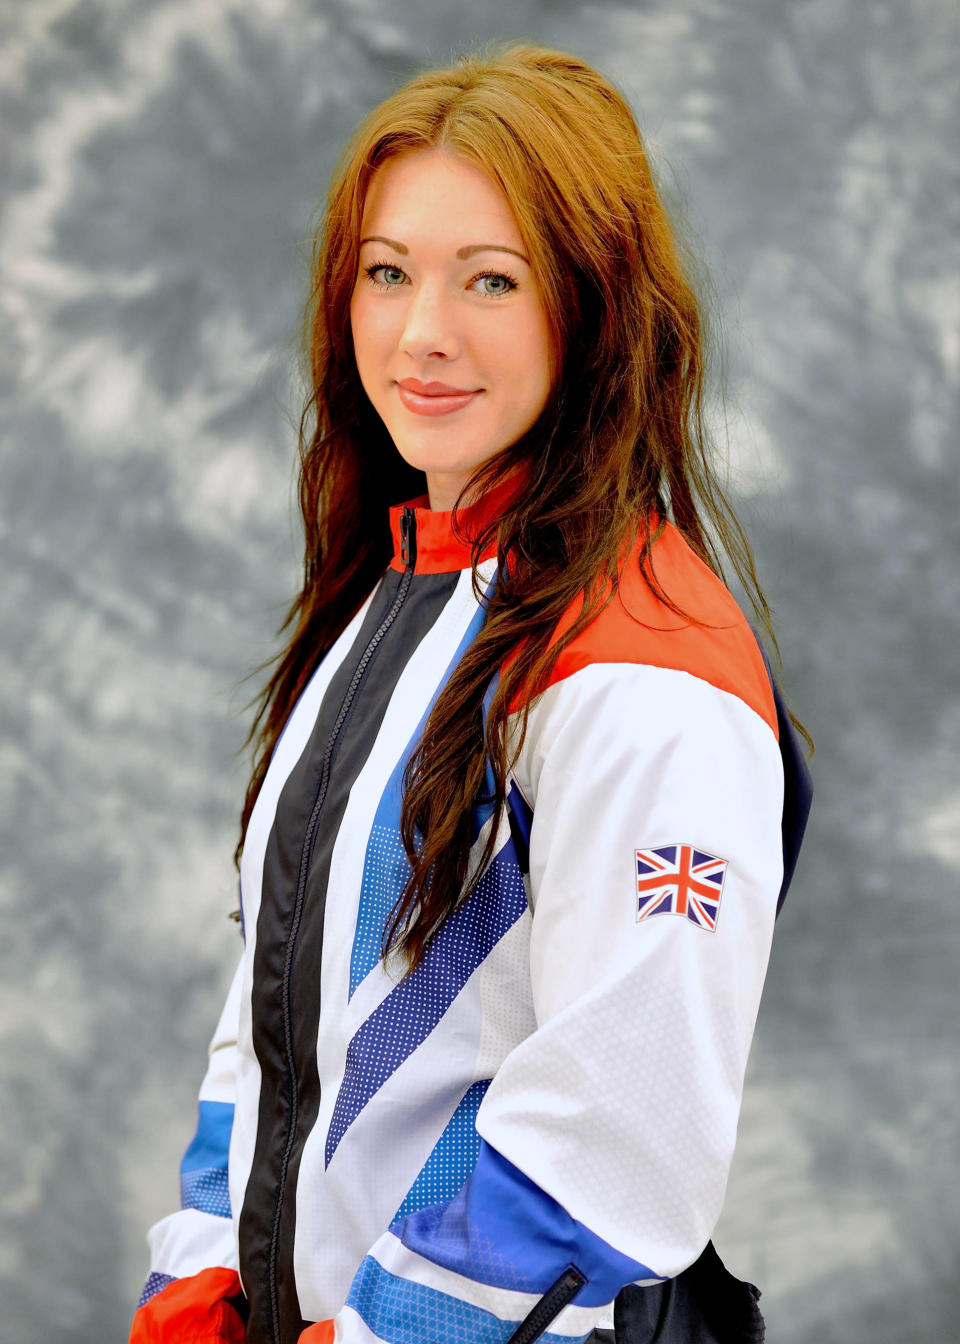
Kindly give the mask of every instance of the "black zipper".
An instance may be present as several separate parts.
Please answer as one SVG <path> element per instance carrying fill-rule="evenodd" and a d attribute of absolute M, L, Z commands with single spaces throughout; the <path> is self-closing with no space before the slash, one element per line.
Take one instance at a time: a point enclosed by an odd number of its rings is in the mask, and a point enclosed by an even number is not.
<path fill-rule="evenodd" d="M 269 1260 L 269 1290 L 275 1344 L 280 1344 L 280 1324 L 278 1282 L 279 1237 L 285 1183 L 294 1140 L 298 1115 L 299 1092 L 293 1054 L 290 988 L 293 956 L 301 919 L 307 878 L 317 824 L 328 786 L 332 755 L 364 674 L 377 647 L 396 617 L 406 597 L 413 576 L 416 559 L 416 517 L 413 507 L 404 507 L 400 518 L 401 540 L 401 556 L 405 569 L 393 604 L 364 650 L 345 695 L 322 758 L 320 777 L 301 852 L 297 894 L 286 947 L 282 987 L 282 1013 L 287 1080 L 290 1098 L 290 1109 L 285 1146 L 277 1185 L 275 1213 Z"/>
<path fill-rule="evenodd" d="M 506 1344 L 532 1344 L 541 1337 L 553 1320 L 572 1299 L 586 1282 L 586 1278 L 575 1266 L 570 1265 L 541 1297 L 508 1340 Z"/>

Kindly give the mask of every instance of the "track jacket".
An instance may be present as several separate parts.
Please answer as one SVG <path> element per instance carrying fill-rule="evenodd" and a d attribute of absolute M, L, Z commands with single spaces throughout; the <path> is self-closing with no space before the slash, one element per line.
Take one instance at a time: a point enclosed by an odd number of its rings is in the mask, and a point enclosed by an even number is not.
<path fill-rule="evenodd" d="M 730 593 L 669 523 L 653 552 L 655 572 L 669 594 L 713 628 L 687 624 L 651 595 L 636 570 L 636 541 L 616 599 L 562 652 L 549 684 L 534 704 L 492 861 L 409 978 L 380 958 L 382 926 L 409 872 L 399 833 L 402 774 L 430 708 L 486 617 L 472 590 L 469 549 L 424 495 L 389 509 L 395 555 L 377 585 L 313 672 L 280 737 L 249 823 L 240 870 L 243 952 L 211 1045 L 196 1130 L 181 1164 L 182 1207 L 150 1228 L 151 1268 L 131 1332 L 131 1344 L 221 1340 L 254 1343 L 571 1344 L 612 1323 L 612 1303 L 625 1284 L 658 1285 L 698 1260 L 720 1215 L 735 1140 L 743 1080 L 774 931 L 809 809 L 810 779 L 760 645 Z M 515 485 L 504 482 L 461 513 L 470 521 L 498 513 Z M 473 864 L 492 824 L 492 807 L 475 810 Z M 478 567 L 485 591 L 496 581 L 495 544 Z"/>

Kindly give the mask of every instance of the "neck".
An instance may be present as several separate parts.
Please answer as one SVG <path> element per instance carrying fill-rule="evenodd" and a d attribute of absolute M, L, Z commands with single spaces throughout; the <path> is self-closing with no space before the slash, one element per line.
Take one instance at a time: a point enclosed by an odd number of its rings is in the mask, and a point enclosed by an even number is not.
<path fill-rule="evenodd" d="M 452 571 L 470 566 L 471 540 L 490 520 L 498 518 L 509 503 L 523 487 L 527 469 L 522 465 L 511 471 L 504 480 L 486 489 L 473 503 L 462 504 L 458 514 L 460 535 L 454 535 L 452 509 L 457 499 L 450 499 L 448 509 L 435 509 L 435 501 L 425 494 L 391 506 L 389 511 L 394 550 L 391 566 L 396 570 L 402 570 L 408 562 L 403 534 L 404 527 L 412 530 L 415 538 L 415 569 L 417 573 Z M 486 559 L 496 555 L 497 542 L 492 538 L 481 558 Z"/>
<path fill-rule="evenodd" d="M 448 512 L 452 511 L 466 479 L 462 476 L 452 479 L 446 475 L 427 473 L 427 492 L 429 499 L 429 508 L 436 512 Z M 480 497 L 473 486 L 460 502 L 460 508 L 463 509 L 475 504 Z M 524 471 L 524 463 L 508 473 L 506 480 L 513 481 Z"/>

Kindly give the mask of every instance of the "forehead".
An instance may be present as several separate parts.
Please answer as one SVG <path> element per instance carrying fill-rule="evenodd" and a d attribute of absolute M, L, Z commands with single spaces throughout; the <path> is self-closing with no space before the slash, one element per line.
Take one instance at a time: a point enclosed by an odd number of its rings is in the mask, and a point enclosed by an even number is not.
<path fill-rule="evenodd" d="M 461 243 L 489 237 L 487 232 L 479 233 L 477 229 L 494 230 L 489 240 L 519 245 L 521 240 L 516 220 L 509 202 L 497 183 L 485 172 L 448 151 L 432 149 L 405 153 L 380 164 L 372 176 L 363 209 L 362 231 L 382 233 L 410 245 L 441 236 L 448 237 L 465 230 Z"/>

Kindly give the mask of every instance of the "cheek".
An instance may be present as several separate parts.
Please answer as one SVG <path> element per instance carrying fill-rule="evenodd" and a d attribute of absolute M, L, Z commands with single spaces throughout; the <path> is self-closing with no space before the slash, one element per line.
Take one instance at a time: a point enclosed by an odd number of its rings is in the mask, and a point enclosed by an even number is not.
<path fill-rule="evenodd" d="M 384 305 L 371 304 L 369 296 L 359 292 L 352 300 L 350 312 L 351 327 L 358 365 L 376 359 L 389 336 L 389 315 L 383 312 Z"/>
<path fill-rule="evenodd" d="M 549 386 L 551 358 L 549 333 L 539 312 L 524 313 L 523 320 L 513 325 L 508 335 L 494 343 L 493 359 L 502 379 L 502 386 L 510 388 L 512 403 L 525 405 L 541 397 Z"/>

